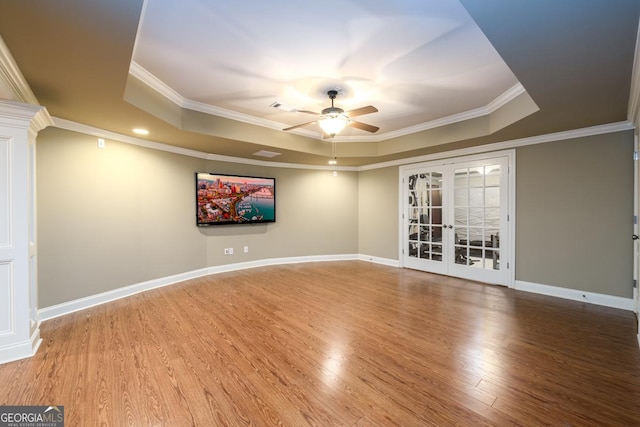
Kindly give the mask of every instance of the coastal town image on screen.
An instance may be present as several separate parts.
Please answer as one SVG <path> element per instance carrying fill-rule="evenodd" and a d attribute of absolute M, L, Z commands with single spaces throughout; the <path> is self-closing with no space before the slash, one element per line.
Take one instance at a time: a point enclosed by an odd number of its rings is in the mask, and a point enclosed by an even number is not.
<path fill-rule="evenodd" d="M 197 224 L 202 225 L 208 225 L 230 223 L 270 222 L 275 221 L 275 180 L 271 178 L 263 178 L 217 175 L 206 173 L 197 173 Z"/>

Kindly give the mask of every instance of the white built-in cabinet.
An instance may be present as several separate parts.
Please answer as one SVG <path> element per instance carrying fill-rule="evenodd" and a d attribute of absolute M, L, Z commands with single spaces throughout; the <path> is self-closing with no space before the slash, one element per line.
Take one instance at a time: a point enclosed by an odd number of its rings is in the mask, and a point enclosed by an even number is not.
<path fill-rule="evenodd" d="M 0 363 L 31 356 L 35 353 L 40 343 L 37 300 L 37 261 L 35 156 L 36 136 L 39 130 L 52 124 L 51 118 L 43 107 L 9 101 L 0 100 Z"/>

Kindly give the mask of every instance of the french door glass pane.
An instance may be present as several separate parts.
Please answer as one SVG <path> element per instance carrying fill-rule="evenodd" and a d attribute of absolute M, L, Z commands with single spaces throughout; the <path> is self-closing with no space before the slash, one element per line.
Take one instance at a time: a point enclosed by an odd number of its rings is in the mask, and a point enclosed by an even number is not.
<path fill-rule="evenodd" d="M 476 167 L 461 168 L 455 169 L 454 202 L 455 263 L 479 268 L 500 270 L 499 255 L 500 201 L 500 165 L 488 165 Z"/>
<path fill-rule="evenodd" d="M 409 257 L 438 261 L 442 262 L 442 172 L 427 172 L 410 175 L 408 180 L 409 192 L 409 228 L 408 251 Z"/>

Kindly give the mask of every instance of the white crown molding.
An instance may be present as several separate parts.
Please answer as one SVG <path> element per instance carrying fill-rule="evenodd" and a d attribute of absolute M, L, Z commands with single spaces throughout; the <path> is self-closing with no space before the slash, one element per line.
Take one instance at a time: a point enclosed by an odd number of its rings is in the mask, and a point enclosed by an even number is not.
<path fill-rule="evenodd" d="M 203 113 L 230 119 L 267 128 L 280 130 L 285 125 L 275 122 L 258 118 L 219 107 L 185 98 L 161 80 L 134 61 L 132 61 L 130 67 L 129 73 L 160 94 L 181 108 L 189 109 Z"/>
<path fill-rule="evenodd" d="M 29 104 L 40 105 L 16 63 L 4 40 L 0 36 L 0 87 L 4 87 L 12 96 L 11 100 Z"/>
<path fill-rule="evenodd" d="M 129 136 L 60 118 L 54 117 L 53 120 L 55 127 L 98 137 L 147 148 L 208 160 L 259 166 L 266 167 L 272 167 L 296 169 L 301 169 L 337 171 L 357 171 L 358 167 L 308 165 L 278 162 L 274 162 L 262 160 L 212 154 L 184 148 L 178 147 L 163 143 Z"/>
<path fill-rule="evenodd" d="M 71 131 L 82 133 L 93 136 L 117 141 L 129 144 L 171 153 L 206 159 L 207 159 L 209 154 L 193 150 L 174 146 L 162 143 L 129 136 L 83 124 L 60 118 L 54 117 L 53 119 L 55 127 Z"/>
<path fill-rule="evenodd" d="M 129 136 L 54 117 L 53 121 L 55 127 L 152 149 L 209 160 L 268 167 L 315 170 L 342 171 L 363 171 L 449 158 L 502 150 L 537 144 L 635 129 L 633 125 L 626 121 L 537 136 L 448 151 L 355 167 L 307 165 L 250 159 L 211 154 Z"/>
<path fill-rule="evenodd" d="M 631 130 L 635 128 L 630 122 L 620 122 L 566 131 L 500 142 L 431 154 L 362 166 L 358 169 L 362 171 L 409 164 L 457 157 L 515 148 L 531 145 L 591 136 L 622 131 Z"/>
<path fill-rule="evenodd" d="M 457 114 L 441 118 L 417 125 L 378 135 L 358 137 L 348 137 L 349 142 L 377 142 L 408 135 L 469 120 L 489 115 L 527 91 L 519 82 L 485 106 Z"/>
<path fill-rule="evenodd" d="M 636 40 L 634 60 L 633 64 L 631 84 L 628 109 L 628 120 L 637 127 L 640 123 L 640 26 L 639 24 Z"/>
<path fill-rule="evenodd" d="M 24 103 L 20 101 L 6 100 L 0 99 L 0 120 L 2 120 L 4 126 L 29 127 L 31 131 L 37 132 L 46 127 L 54 124 L 54 123 L 47 110 L 43 107 L 37 104 Z"/>
<path fill-rule="evenodd" d="M 185 98 L 150 72 L 132 60 L 129 73 L 160 94 L 178 106 L 203 113 L 230 119 L 271 129 L 279 130 L 288 125 L 236 112 Z M 417 125 L 408 127 L 394 131 L 368 136 L 342 136 L 336 138 L 336 142 L 378 142 L 464 121 L 488 115 L 505 105 L 526 91 L 522 84 L 518 83 L 509 89 L 485 106 L 457 114 L 441 118 Z M 323 133 L 307 131 L 303 129 L 297 129 L 291 133 L 322 139 Z"/>

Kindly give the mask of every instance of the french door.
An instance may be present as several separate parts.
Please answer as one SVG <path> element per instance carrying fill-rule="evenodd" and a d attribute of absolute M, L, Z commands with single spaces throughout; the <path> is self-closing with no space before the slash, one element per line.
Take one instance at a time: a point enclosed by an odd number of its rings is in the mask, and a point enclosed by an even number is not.
<path fill-rule="evenodd" d="M 403 201 L 403 225 L 402 262 L 405 267 L 497 284 L 509 285 L 508 267 L 510 262 L 509 240 L 509 157 L 496 157 L 462 161 L 446 164 L 424 164 L 406 167 L 402 171 Z"/>

